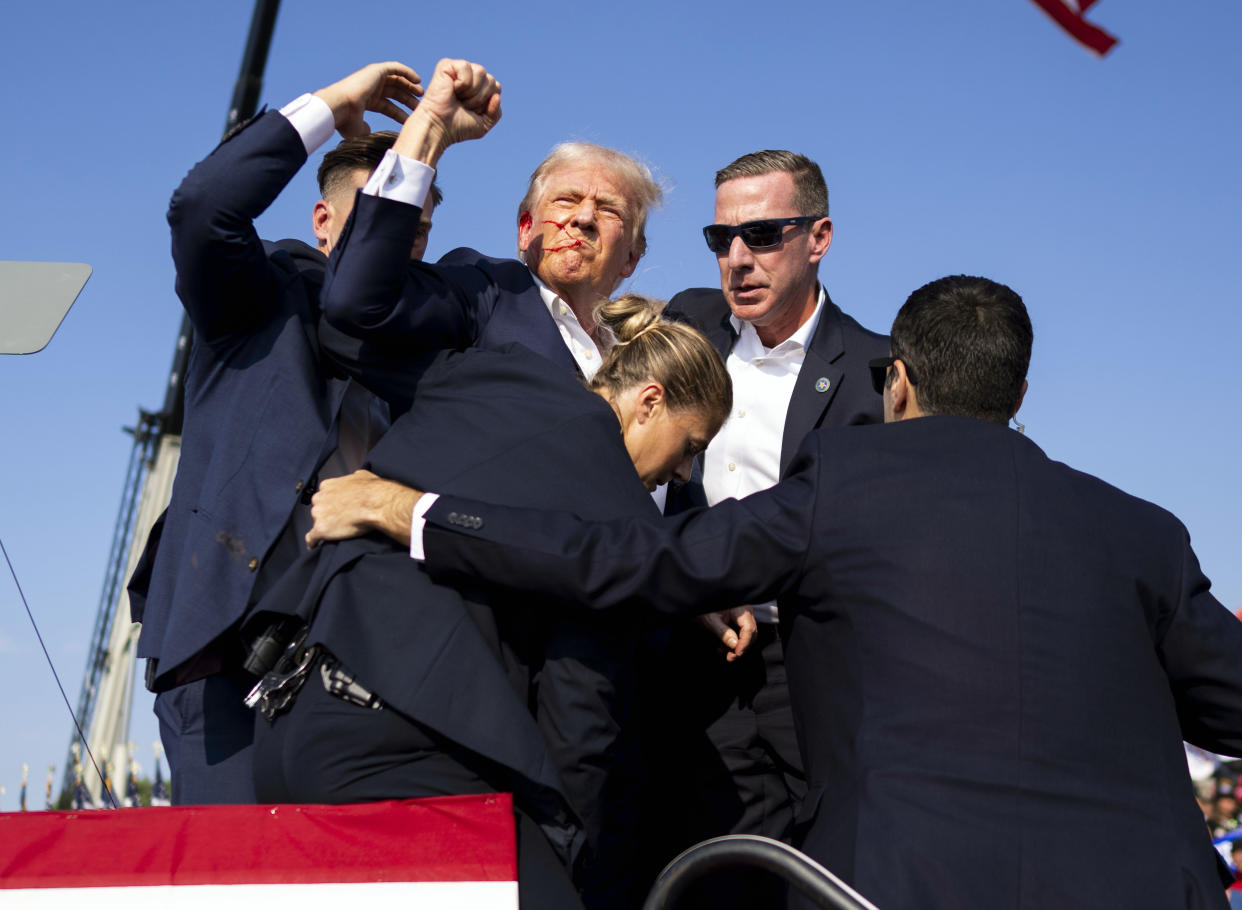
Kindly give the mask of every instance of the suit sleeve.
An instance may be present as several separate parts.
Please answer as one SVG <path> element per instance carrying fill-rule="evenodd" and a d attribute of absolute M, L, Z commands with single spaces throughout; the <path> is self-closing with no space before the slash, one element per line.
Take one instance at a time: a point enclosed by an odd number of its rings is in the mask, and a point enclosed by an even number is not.
<path fill-rule="evenodd" d="M 323 309 L 328 323 L 346 336 L 365 341 L 380 342 L 396 350 L 462 349 L 472 343 L 477 333 L 480 310 L 486 308 L 491 288 L 486 275 L 466 267 L 427 263 L 409 259 L 422 209 L 407 203 L 359 192 L 352 212 L 329 259 L 322 296 Z"/>
<path fill-rule="evenodd" d="M 1211 594 L 1209 581 L 1202 572 L 1185 530 L 1181 528 L 1184 544 L 1180 600 L 1164 618 L 1163 634 L 1158 641 L 1158 652 L 1173 692 L 1184 739 L 1198 746 L 1225 755 L 1242 756 L 1242 623 Z"/>
<path fill-rule="evenodd" d="M 279 295 L 275 292 L 282 278 L 271 266 L 253 224 L 308 158 L 300 136 L 283 115 L 272 110 L 255 118 L 229 137 L 189 172 L 172 197 L 167 217 L 170 226 L 177 292 L 199 336 L 207 342 L 246 332 L 263 323 Z"/>
<path fill-rule="evenodd" d="M 566 513 L 492 506 L 443 494 L 427 513 L 424 541 L 427 571 L 447 582 L 471 577 L 497 586 L 536 593 L 555 603 L 600 609 L 649 607 L 669 613 L 708 612 L 771 599 L 798 583 L 807 554 L 813 524 L 818 476 L 818 438 L 810 437 L 786 478 L 774 487 L 741 500 L 731 500 L 660 522 L 634 518 L 591 523 Z"/>

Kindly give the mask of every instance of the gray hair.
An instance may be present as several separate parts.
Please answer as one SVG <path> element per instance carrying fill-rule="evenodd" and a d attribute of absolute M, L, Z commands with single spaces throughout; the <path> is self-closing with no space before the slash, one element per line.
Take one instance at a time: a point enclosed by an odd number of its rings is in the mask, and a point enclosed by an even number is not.
<path fill-rule="evenodd" d="M 633 206 L 632 221 L 629 226 L 631 246 L 638 257 L 644 255 L 646 246 L 645 229 L 648 209 L 661 204 L 663 192 L 648 167 L 631 156 L 613 149 L 585 142 L 566 142 L 557 145 L 532 173 L 527 191 L 518 208 L 518 220 L 520 224 L 523 213 L 528 212 L 541 196 L 546 182 L 552 173 L 564 167 L 585 162 L 598 163 L 609 169 L 622 185 L 628 200 Z"/>

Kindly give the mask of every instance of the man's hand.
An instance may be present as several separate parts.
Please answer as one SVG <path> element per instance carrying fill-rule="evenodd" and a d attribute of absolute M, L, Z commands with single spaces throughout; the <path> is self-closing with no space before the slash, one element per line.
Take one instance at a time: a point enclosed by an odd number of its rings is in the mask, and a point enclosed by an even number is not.
<path fill-rule="evenodd" d="M 311 513 L 314 523 L 305 539 L 309 550 L 321 542 L 347 539 L 378 530 L 404 546 L 409 546 L 413 510 L 422 493 L 364 470 L 358 470 L 352 474 L 324 480 L 313 497 Z"/>
<path fill-rule="evenodd" d="M 369 134 L 370 128 L 362 117 L 368 111 L 384 114 L 400 124 L 405 123 L 409 115 L 405 108 L 414 109 L 423 92 L 420 76 L 411 68 L 397 61 L 371 64 L 335 83 L 314 93 L 328 104 L 334 115 L 336 129 L 343 138 L 352 138 Z"/>
<path fill-rule="evenodd" d="M 726 650 L 726 660 L 731 662 L 742 656 L 757 631 L 757 625 L 751 606 L 746 605 L 719 612 L 698 616 L 700 622 L 721 641 Z"/>
<path fill-rule="evenodd" d="M 459 142 L 480 138 L 492 129 L 501 117 L 501 85 L 484 67 L 464 60 L 443 59 L 437 65 L 422 100 L 403 128 L 394 148 L 398 153 L 435 167 L 440 156 L 447 147 Z"/>

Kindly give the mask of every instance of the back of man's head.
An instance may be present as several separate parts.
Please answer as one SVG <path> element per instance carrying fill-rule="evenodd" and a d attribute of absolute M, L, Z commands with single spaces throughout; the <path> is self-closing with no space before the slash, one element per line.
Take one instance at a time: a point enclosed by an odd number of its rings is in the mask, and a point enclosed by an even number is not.
<path fill-rule="evenodd" d="M 1022 300 L 1011 288 L 985 278 L 959 275 L 931 281 L 911 294 L 894 321 L 891 334 L 892 355 L 904 361 L 923 414 L 953 414 L 1005 424 L 1014 415 L 1022 399 L 1034 332 Z"/>
<path fill-rule="evenodd" d="M 364 172 L 368 177 L 380 163 L 389 149 L 394 145 L 398 134 L 392 131 L 377 131 L 361 136 L 342 140 L 336 147 L 325 154 L 318 171 L 318 183 L 322 197 L 326 200 L 344 190 L 353 193 L 352 178 L 355 173 Z M 429 196 L 433 207 L 439 205 L 442 200 L 441 190 L 433 183 Z"/>
<path fill-rule="evenodd" d="M 559 169 L 584 164 L 598 165 L 608 169 L 625 192 L 632 209 L 629 220 L 629 238 L 632 250 L 640 257 L 644 254 L 646 245 L 645 228 L 649 208 L 659 206 L 664 193 L 647 166 L 629 155 L 611 148 L 584 142 L 565 142 L 557 145 L 532 173 L 527 190 L 518 207 L 518 221 L 538 203 L 548 178 Z"/>
<path fill-rule="evenodd" d="M 819 217 L 827 217 L 829 213 L 828 189 L 821 170 L 815 162 L 803 155 L 785 150 L 762 150 L 743 155 L 716 173 L 715 182 L 716 189 L 728 181 L 748 177 L 757 177 L 772 173 L 782 172 L 791 174 L 794 184 L 794 203 L 800 215 Z"/>

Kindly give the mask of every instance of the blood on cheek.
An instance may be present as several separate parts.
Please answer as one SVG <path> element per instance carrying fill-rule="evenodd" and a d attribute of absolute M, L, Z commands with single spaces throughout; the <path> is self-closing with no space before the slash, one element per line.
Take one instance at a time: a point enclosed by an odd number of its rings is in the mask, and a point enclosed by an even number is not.
<path fill-rule="evenodd" d="M 579 247 L 583 245 L 582 239 L 572 239 L 567 243 L 553 247 L 543 247 L 543 252 L 554 252 L 567 250 Z M 555 226 L 559 230 L 563 231 L 568 221 L 564 222 L 556 222 L 552 220 L 546 220 L 542 223 Z"/>

